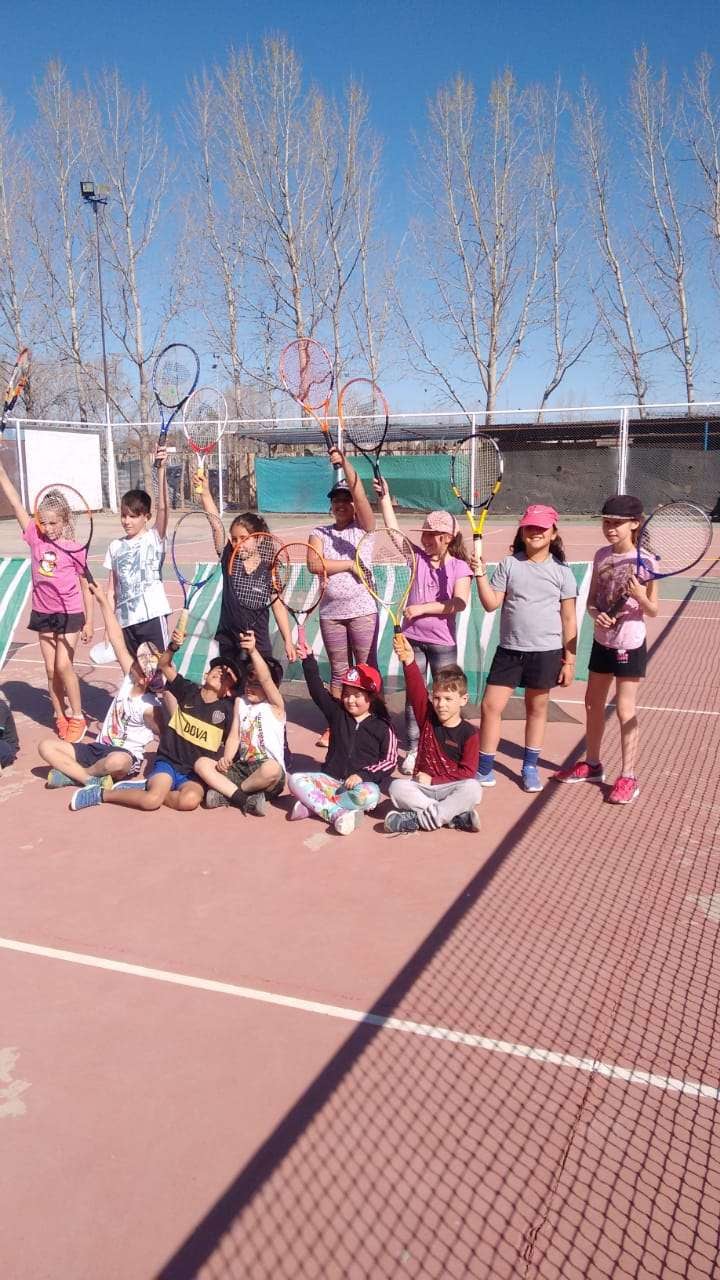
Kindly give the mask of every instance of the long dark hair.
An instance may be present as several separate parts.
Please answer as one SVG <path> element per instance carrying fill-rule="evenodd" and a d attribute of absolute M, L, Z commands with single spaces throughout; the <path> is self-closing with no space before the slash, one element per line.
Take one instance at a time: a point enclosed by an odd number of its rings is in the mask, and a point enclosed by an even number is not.
<path fill-rule="evenodd" d="M 565 564 L 567 559 L 562 538 L 559 534 L 556 526 L 552 526 L 555 528 L 555 535 L 552 540 L 549 547 L 550 552 L 554 559 L 560 563 Z M 512 554 L 517 554 L 526 550 L 524 540 L 522 534 L 522 527 L 518 527 L 511 548 Z"/>
<path fill-rule="evenodd" d="M 470 563 L 465 545 L 462 532 L 458 529 L 447 547 L 447 554 L 466 563 Z"/>
<path fill-rule="evenodd" d="M 369 694 L 369 690 L 360 690 L 369 696 L 369 712 L 390 725 L 392 722 L 390 713 L 382 696 Z M 342 686 L 344 688 L 351 686 Z"/>
<path fill-rule="evenodd" d="M 269 532 L 269 526 L 263 517 L 254 512 L 245 512 L 234 517 L 230 526 L 230 534 L 239 525 L 243 527 L 251 534 L 265 532 Z"/>

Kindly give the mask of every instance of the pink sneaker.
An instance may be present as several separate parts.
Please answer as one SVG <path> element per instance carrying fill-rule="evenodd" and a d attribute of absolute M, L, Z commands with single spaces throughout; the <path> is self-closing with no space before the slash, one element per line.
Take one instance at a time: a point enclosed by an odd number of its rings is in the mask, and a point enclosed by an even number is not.
<path fill-rule="evenodd" d="M 606 778 L 601 764 L 594 766 L 589 765 L 586 761 L 580 761 L 570 769 L 556 771 L 553 777 L 556 781 L 564 783 L 575 783 L 582 782 L 603 783 Z"/>
<path fill-rule="evenodd" d="M 608 798 L 608 802 L 616 804 L 627 804 L 631 802 L 639 795 L 640 791 L 638 781 L 636 777 L 625 776 L 621 775 L 614 784 Z"/>
<path fill-rule="evenodd" d="M 310 810 L 301 801 L 296 800 L 290 813 L 289 818 L 290 821 L 295 821 L 311 817 Z"/>

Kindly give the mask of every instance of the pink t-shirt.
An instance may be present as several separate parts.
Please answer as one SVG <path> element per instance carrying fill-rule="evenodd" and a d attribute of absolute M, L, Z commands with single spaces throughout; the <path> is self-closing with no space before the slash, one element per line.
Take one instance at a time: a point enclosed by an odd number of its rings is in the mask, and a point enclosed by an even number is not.
<path fill-rule="evenodd" d="M 30 520 L 22 536 L 30 549 L 32 580 L 32 609 L 44 613 L 64 612 L 69 613 L 84 613 L 84 604 L 78 578 L 86 564 L 87 552 L 71 555 L 62 549 L 62 544 L 52 544 L 41 535 L 34 520 Z"/>
<path fill-rule="evenodd" d="M 472 571 L 466 561 L 447 555 L 443 562 L 435 566 L 421 547 L 415 546 L 416 562 L 416 576 L 408 598 L 408 605 L 436 602 L 444 603 L 454 598 L 456 583 L 462 579 L 472 577 Z M 425 616 L 406 623 L 403 630 L 408 639 L 423 643 L 451 646 L 455 644 L 456 621 L 454 616 Z"/>
<path fill-rule="evenodd" d="M 622 595 L 628 581 L 636 569 L 637 554 L 634 548 L 629 552 L 620 554 L 614 553 L 611 547 L 603 547 L 595 554 L 593 570 L 595 578 L 594 604 L 600 612 L 604 612 Z M 616 650 L 630 650 L 639 648 L 647 636 L 644 616 L 638 602 L 630 596 L 624 603 L 618 614 L 615 628 L 608 629 L 595 625 L 594 638 L 602 646 Z M 641 565 L 637 576 L 644 583 L 652 578 L 652 573 Z M 653 562 L 655 558 L 647 554 L 647 561 Z"/>

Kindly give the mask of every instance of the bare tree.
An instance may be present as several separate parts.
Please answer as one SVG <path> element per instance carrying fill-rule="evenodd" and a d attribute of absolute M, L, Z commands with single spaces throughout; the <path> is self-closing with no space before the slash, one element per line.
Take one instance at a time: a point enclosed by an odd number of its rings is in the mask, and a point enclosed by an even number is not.
<path fill-rule="evenodd" d="M 34 94 L 39 116 L 31 132 L 34 182 L 27 209 L 30 233 L 38 264 L 38 297 L 45 351 L 70 373 L 73 399 L 69 402 L 64 393 L 64 377 L 56 378 L 54 399 L 45 407 L 87 420 L 100 410 L 84 371 L 85 347 L 89 322 L 87 306 L 93 299 L 92 272 L 93 259 L 89 228 L 79 197 L 79 181 L 87 176 L 85 167 L 88 159 L 88 105 L 85 96 L 74 92 L 62 64 L 51 61 L 42 82 L 35 87 Z"/>
<path fill-rule="evenodd" d="M 33 312 L 33 264 L 29 251 L 26 213 L 31 185 L 31 170 L 25 150 L 13 131 L 13 115 L 0 97 L 0 316 L 2 320 L 0 340 L 8 351 L 11 361 L 23 346 L 33 344 L 36 331 Z"/>
<path fill-rule="evenodd" d="M 711 268 L 716 288 L 720 288 L 718 269 L 718 256 L 720 252 L 720 101 L 714 95 L 711 81 L 713 64 L 710 56 L 703 52 L 697 63 L 693 80 L 686 76 L 683 109 L 683 119 L 685 140 L 694 158 L 701 181 L 701 196 L 697 209 L 710 236 L 714 251 L 711 257 Z"/>
<path fill-rule="evenodd" d="M 103 223 L 103 241 L 114 284 L 107 308 L 108 322 L 132 370 L 134 385 L 129 406 L 117 392 L 112 398 L 117 413 L 138 419 L 132 428 L 140 448 L 146 486 L 151 482 L 150 460 L 155 444 L 155 432 L 147 425 L 150 414 L 149 374 L 151 361 L 159 349 L 177 305 L 170 243 L 165 245 L 165 270 L 159 260 L 157 237 L 171 169 L 158 118 L 153 113 L 145 90 L 132 95 L 123 85 L 117 70 L 103 72 L 95 84 L 88 84 L 88 99 L 91 105 L 91 145 L 95 167 L 108 187 L 108 202 Z M 147 295 L 154 278 L 159 303 L 150 326 L 146 320 Z"/>
<path fill-rule="evenodd" d="M 558 165 L 558 150 L 560 130 L 568 108 L 568 99 L 558 79 L 550 92 L 540 85 L 528 92 L 529 112 L 535 132 L 537 154 L 543 176 L 542 197 L 546 204 L 549 230 L 548 249 L 547 313 L 543 329 L 549 329 L 552 342 L 552 365 L 540 399 L 538 421 L 542 421 L 542 411 L 569 372 L 581 359 L 593 341 L 597 328 L 597 321 L 593 324 L 583 323 L 578 333 L 576 287 L 578 268 L 578 254 L 572 249 L 579 227 L 570 220 L 577 211 L 567 190 L 560 180 Z"/>
<path fill-rule="evenodd" d="M 642 255 L 637 277 L 638 285 L 666 340 L 667 348 L 681 367 L 687 402 L 692 403 L 695 397 L 696 339 L 690 321 L 687 286 L 688 266 L 687 237 L 680 206 L 675 168 L 678 162 L 676 155 L 680 138 L 680 109 L 672 100 L 665 69 L 654 75 L 644 47 L 636 55 L 630 90 L 630 109 L 632 150 L 641 182 L 647 216 L 644 226 L 636 224 L 636 236 Z"/>
<path fill-rule="evenodd" d="M 439 92 L 429 106 L 429 137 L 420 154 L 421 172 L 415 190 L 424 207 L 424 216 L 413 224 L 413 243 L 422 274 L 421 289 L 429 294 L 429 302 L 412 317 L 406 304 L 399 309 L 412 366 L 432 378 L 463 411 L 466 407 L 463 384 L 470 384 L 474 401 L 479 379 L 488 415 L 495 409 L 499 391 L 512 372 L 537 313 L 542 258 L 548 227 L 541 206 L 543 175 L 538 165 L 527 114 L 527 96 L 520 92 L 510 70 L 492 84 L 485 116 L 478 112 L 474 87 L 460 76 Z"/>
<path fill-rule="evenodd" d="M 587 82 L 582 81 L 579 100 L 573 111 L 575 135 L 585 182 L 588 211 L 601 264 L 600 278 L 591 286 L 601 325 L 610 348 L 614 353 L 622 373 L 631 386 L 637 403 L 642 406 L 646 399 L 648 384 L 645 372 L 645 360 L 649 353 L 642 350 L 638 337 L 626 281 L 623 250 L 617 240 L 611 212 L 611 194 L 610 161 L 604 128 L 603 116 L 595 95 Z"/>

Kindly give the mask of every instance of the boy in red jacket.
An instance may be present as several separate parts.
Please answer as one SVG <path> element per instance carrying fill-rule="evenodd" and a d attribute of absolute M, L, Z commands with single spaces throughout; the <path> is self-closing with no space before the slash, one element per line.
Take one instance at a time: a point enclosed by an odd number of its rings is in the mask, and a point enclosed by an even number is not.
<path fill-rule="evenodd" d="M 466 676 L 457 665 L 448 666 L 435 673 L 430 696 L 414 659 L 412 646 L 403 635 L 396 635 L 393 646 L 404 667 L 408 698 L 421 730 L 413 779 L 394 780 L 390 787 L 390 797 L 395 808 L 387 814 L 384 825 L 387 832 L 433 831 L 444 825 L 472 833 L 481 829 L 475 806 L 481 801 L 482 787 L 475 779 L 479 756 L 479 733 L 462 718 L 462 709 L 468 701 Z"/>

